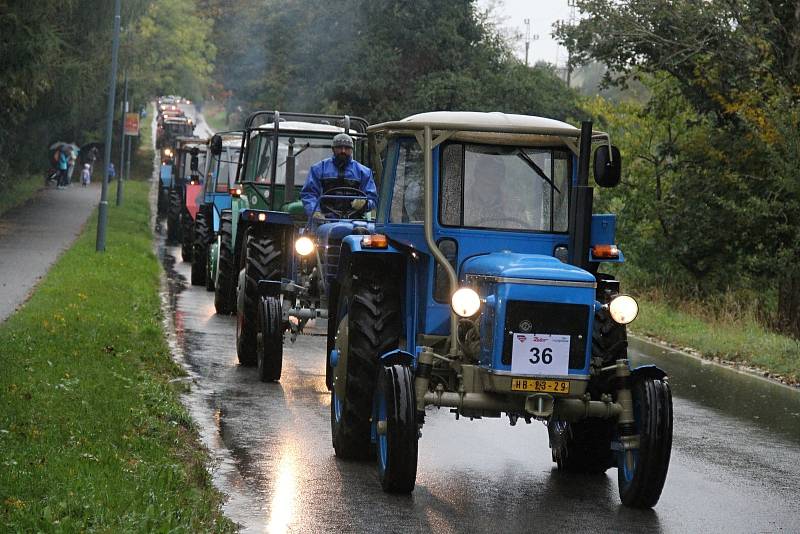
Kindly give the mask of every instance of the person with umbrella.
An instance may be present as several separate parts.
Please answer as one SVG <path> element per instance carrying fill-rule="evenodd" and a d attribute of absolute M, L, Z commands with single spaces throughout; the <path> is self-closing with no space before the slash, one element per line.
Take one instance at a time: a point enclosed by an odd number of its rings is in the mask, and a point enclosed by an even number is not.
<path fill-rule="evenodd" d="M 67 150 L 64 146 L 60 146 L 58 152 L 58 167 L 59 175 L 58 188 L 62 189 L 67 187 L 68 181 L 69 155 L 67 154 Z"/>

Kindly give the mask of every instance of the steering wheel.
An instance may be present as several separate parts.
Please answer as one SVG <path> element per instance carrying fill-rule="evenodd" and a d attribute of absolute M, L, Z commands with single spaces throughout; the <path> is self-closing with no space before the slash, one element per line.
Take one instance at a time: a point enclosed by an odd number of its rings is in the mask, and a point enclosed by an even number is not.
<path fill-rule="evenodd" d="M 330 189 L 320 196 L 318 205 L 320 212 L 324 202 L 325 209 L 333 214 L 339 219 L 354 219 L 366 212 L 369 204 L 368 198 L 360 189 L 347 186 L 339 186 Z M 358 209 L 352 208 L 351 203 L 357 199 L 365 199 L 364 205 Z M 347 208 L 337 209 L 335 206 L 337 200 L 342 201 L 347 200 Z"/>

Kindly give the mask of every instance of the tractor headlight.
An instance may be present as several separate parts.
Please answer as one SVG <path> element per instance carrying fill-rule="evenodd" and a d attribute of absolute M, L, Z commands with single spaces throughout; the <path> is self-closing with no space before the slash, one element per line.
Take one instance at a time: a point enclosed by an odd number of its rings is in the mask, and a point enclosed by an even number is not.
<path fill-rule="evenodd" d="M 474 315 L 478 312 L 481 303 L 479 295 L 472 288 L 462 287 L 453 294 L 451 301 L 451 305 L 454 312 L 461 317 L 470 317 Z"/>
<path fill-rule="evenodd" d="M 618 295 L 612 299 L 608 306 L 610 314 L 613 320 L 619 324 L 624 325 L 631 323 L 638 316 L 638 305 L 634 298 L 627 295 Z"/>
<path fill-rule="evenodd" d="M 310 254 L 314 251 L 314 244 L 312 240 L 308 237 L 302 236 L 296 240 L 295 245 L 295 249 L 298 254 L 302 256 L 306 256 Z"/>

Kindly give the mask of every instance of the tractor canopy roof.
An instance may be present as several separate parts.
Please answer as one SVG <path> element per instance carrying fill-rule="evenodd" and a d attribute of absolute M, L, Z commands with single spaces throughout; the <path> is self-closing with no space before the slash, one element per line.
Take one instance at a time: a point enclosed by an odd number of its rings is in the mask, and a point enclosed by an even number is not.
<path fill-rule="evenodd" d="M 327 133 L 334 134 L 344 132 L 344 128 L 332 125 L 298 121 L 282 121 L 278 123 L 278 130 L 282 132 L 303 132 L 307 133 L 311 132 L 318 133 Z M 268 123 L 259 126 L 257 129 L 273 131 L 275 126 L 275 123 Z"/>
<path fill-rule="evenodd" d="M 436 138 L 443 135 L 447 138 L 479 143 L 519 145 L 529 146 L 561 144 L 568 146 L 573 152 L 577 153 L 577 140 L 580 136 L 580 129 L 561 121 L 542 117 L 495 112 L 437 111 L 413 115 L 401 120 L 381 123 L 370 126 L 367 131 L 373 134 L 396 135 L 416 135 L 429 126 Z M 602 132 L 593 131 L 592 139 L 607 139 L 608 135 Z"/>

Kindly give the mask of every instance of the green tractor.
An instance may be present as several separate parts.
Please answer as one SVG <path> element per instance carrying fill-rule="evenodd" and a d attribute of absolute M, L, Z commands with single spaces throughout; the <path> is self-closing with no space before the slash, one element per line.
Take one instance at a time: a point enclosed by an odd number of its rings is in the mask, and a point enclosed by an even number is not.
<path fill-rule="evenodd" d="M 218 313 L 237 313 L 236 346 L 240 364 L 249 366 L 257 363 L 259 283 L 265 281 L 280 282 L 292 269 L 294 258 L 293 248 L 297 231 L 305 222 L 305 213 L 296 193 L 312 165 L 330 156 L 333 137 L 338 133 L 349 132 L 364 139 L 368 122 L 356 117 L 299 113 L 281 113 L 277 111 L 259 111 L 250 115 L 246 121 L 235 187 L 231 188 L 231 210 L 222 210 L 220 218 L 215 286 L 215 306 Z M 365 148 L 362 142 L 357 149 Z"/>

